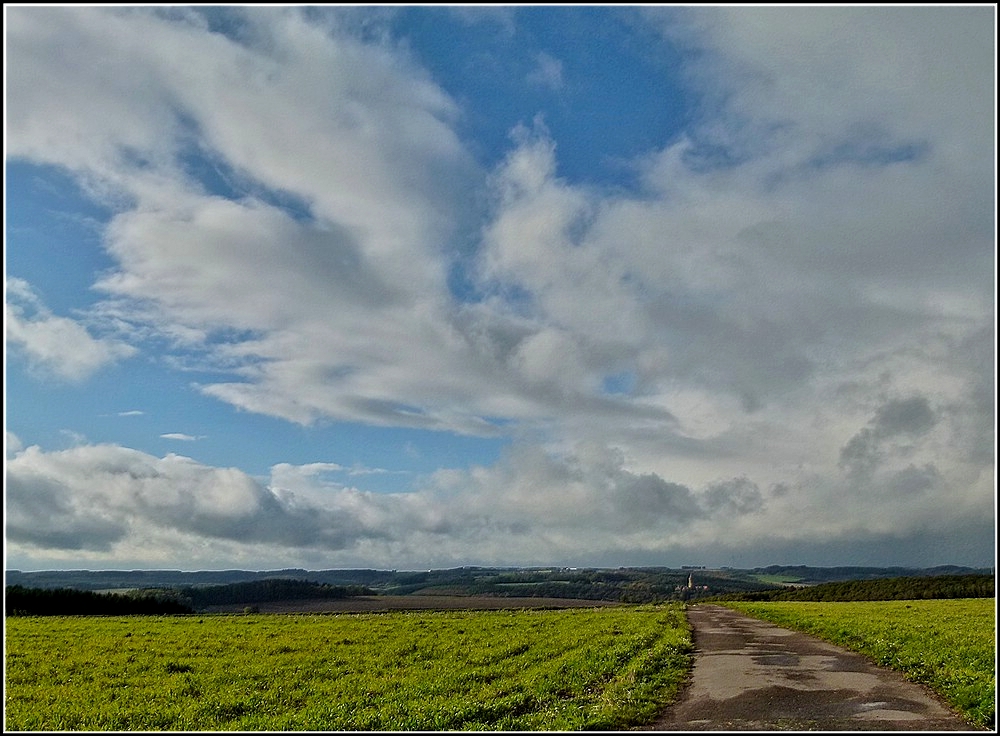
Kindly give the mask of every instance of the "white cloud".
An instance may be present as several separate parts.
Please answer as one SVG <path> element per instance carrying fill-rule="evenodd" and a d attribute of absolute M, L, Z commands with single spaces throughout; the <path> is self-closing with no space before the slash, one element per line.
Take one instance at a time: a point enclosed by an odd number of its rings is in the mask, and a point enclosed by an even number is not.
<path fill-rule="evenodd" d="M 72 382 L 84 381 L 100 369 L 137 353 L 136 347 L 110 338 L 94 338 L 84 325 L 69 318 L 52 315 L 24 279 L 8 278 L 6 284 L 5 322 L 7 343 L 24 356 L 30 365 L 41 373 Z"/>
<path fill-rule="evenodd" d="M 710 92 L 708 114 L 724 113 L 717 124 L 703 128 L 717 142 L 734 143 L 755 157 L 765 153 L 768 163 L 796 166 L 829 154 L 853 134 L 877 135 L 869 141 L 891 145 L 925 141 L 946 159 L 972 165 L 992 143 L 991 65 L 982 63 L 985 50 L 994 44 L 993 12 L 987 8 L 873 8 L 694 8 L 661 16 L 663 32 L 675 42 L 700 51 L 697 63 L 688 67 L 693 84 Z"/>
<path fill-rule="evenodd" d="M 275 466 L 268 486 L 235 469 L 206 466 L 174 453 L 161 458 L 115 445 L 89 445 L 58 452 L 46 452 L 35 446 L 23 450 L 7 463 L 7 542 L 19 555 L 26 550 L 78 550 L 92 560 L 123 555 L 153 566 L 162 559 L 185 565 L 205 564 L 212 554 L 230 555 L 213 559 L 213 566 L 246 555 L 251 547 L 275 560 L 319 550 L 327 554 L 344 553 L 366 545 L 382 545 L 382 552 L 411 535 L 433 534 L 441 528 L 440 510 L 430 507 L 417 497 L 368 493 L 327 482 L 319 474 L 339 466 L 327 463 Z"/>
<path fill-rule="evenodd" d="M 536 67 L 527 75 L 526 80 L 529 84 L 548 88 L 558 92 L 564 87 L 563 70 L 563 65 L 561 61 L 544 52 L 540 52 L 536 57 Z"/>
<path fill-rule="evenodd" d="M 315 547 L 388 563 L 435 548 L 440 560 L 504 561 L 514 547 L 526 562 L 602 550 L 708 549 L 719 538 L 750 544 L 883 540 L 937 524 L 952 530 L 992 509 L 994 279 L 994 49 L 989 10 L 974 8 L 689 8 L 648 15 L 687 50 L 686 82 L 702 97 L 701 116 L 683 134 L 635 161 L 641 191 L 602 191 L 558 178 L 558 140 L 540 123 L 514 131 L 512 148 L 492 173 L 479 171 L 455 130 L 463 110 L 388 38 L 362 43 L 333 18 L 312 25 L 300 9 L 238 10 L 246 32 L 240 40 L 205 32 L 193 13 L 174 20 L 152 9 L 10 9 L 8 153 L 68 168 L 116 209 L 103 241 L 115 265 L 96 285 L 110 299 L 97 309 L 185 348 L 172 358 L 230 374 L 199 389 L 236 407 L 305 424 L 329 419 L 521 438 L 516 454 L 491 468 L 443 470 L 417 493 L 381 497 L 350 488 L 323 475 L 346 470 L 334 464 L 274 465 L 270 488 L 232 472 L 105 447 L 68 455 L 25 450 L 19 470 L 59 512 L 48 522 L 19 496 L 23 544 L 91 544 L 96 551 L 131 544 L 133 523 L 164 530 L 136 501 L 151 491 L 115 470 L 107 477 L 133 490 L 96 507 L 81 481 L 99 454 L 130 458 L 164 482 L 180 474 L 197 490 L 212 479 L 249 510 L 252 538 L 277 550 Z M 126 345 L 92 337 L 82 325 L 48 313 L 15 280 L 7 337 L 37 364 L 76 378 L 132 353 Z M 182 529 L 240 556 L 236 517 L 222 512 Z M 186 170 L 195 154 L 206 155 L 226 181 L 211 193 Z M 447 285 L 459 249 L 476 293 L 460 301 Z M 534 80 L 556 88 L 563 83 L 560 61 L 540 54 Z M 255 511 L 278 508 L 271 533 Z M 186 497 L 163 518 L 180 526 Z M 316 518 L 292 533 L 305 507 Z"/>
<path fill-rule="evenodd" d="M 11 459 L 19 452 L 23 449 L 23 444 L 17 435 L 5 429 L 5 456 L 8 460 Z"/>
<path fill-rule="evenodd" d="M 453 225 L 442 210 L 463 184 L 454 175 L 472 166 L 447 122 L 458 113 L 451 101 L 418 69 L 381 44 L 363 44 L 325 24 L 308 24 L 301 9 L 236 10 L 247 31 L 241 42 L 206 32 L 199 23 L 141 9 L 60 9 L 10 12 L 10 43 L 21 59 L 8 91 L 10 106 L 20 111 L 9 122 L 9 154 L 58 164 L 116 183 L 131 200 L 152 206 L 164 216 L 183 171 L 183 154 L 210 153 L 232 174 L 235 185 L 248 194 L 262 190 L 290 195 L 325 227 L 359 236 L 367 256 L 414 287 L 425 285 L 420 276 L 436 280 L 433 257 L 422 274 L 422 264 L 408 263 L 403 273 L 397 258 L 413 246 L 433 253 Z M 61 50 L 69 38 L 80 56 L 106 59 L 99 65 L 67 65 Z M 58 115 L 61 109 L 73 109 L 74 116 Z"/>
<path fill-rule="evenodd" d="M 166 439 L 182 441 L 195 441 L 204 437 L 198 437 L 182 433 L 167 433 L 165 434 L 161 434 L 160 437 Z"/>
<path fill-rule="evenodd" d="M 386 468 L 374 467 L 366 467 L 355 465 L 347 470 L 349 476 L 385 475 L 391 474 L 402 475 L 410 474 L 411 471 L 399 470 L 391 470 Z"/>
<path fill-rule="evenodd" d="M 244 408 L 307 423 L 325 417 L 487 432 L 484 422 L 458 413 L 441 400 L 455 387 L 454 361 L 469 362 L 449 321 L 452 308 L 446 287 L 448 242 L 458 224 L 453 215 L 471 202 L 472 164 L 447 122 L 457 113 L 449 98 L 389 47 L 362 44 L 335 30 L 306 24 L 298 10 L 247 14 L 246 20 L 260 35 L 260 43 L 239 43 L 145 12 L 63 11 L 57 24 L 40 23 L 41 16 L 15 12 L 12 35 L 26 80 L 60 75 L 74 89 L 96 86 L 89 70 L 64 68 L 58 53 L 40 53 L 60 39 L 75 38 L 78 46 L 114 47 L 119 83 L 75 104 L 72 125 L 98 128 L 83 154 L 48 145 L 51 139 L 81 140 L 80 131 L 61 131 L 65 118 L 49 117 L 49 87 L 16 82 L 9 97 L 25 118 L 11 124 L 11 155 L 73 167 L 87 178 L 113 183 L 136 206 L 124 208 L 107 229 L 107 247 L 119 266 L 97 285 L 115 298 L 113 314 L 148 324 L 164 335 L 198 341 L 221 334 L 253 335 L 225 341 L 210 354 L 218 368 L 237 368 L 238 382 L 205 386 L 205 392 Z M 207 195 L 179 171 L 192 144 L 203 148 L 229 170 L 248 196 L 229 200 Z M 169 99 L 169 109 L 142 119 L 126 116 L 103 128 L 108 109 L 121 105 L 157 107 L 149 97 Z M 283 192 L 298 202 L 307 215 L 266 203 Z M 104 106 L 102 96 L 119 93 L 126 98 Z M 463 395 L 478 392 L 479 380 L 460 390 Z"/>
<path fill-rule="evenodd" d="M 133 317 L 153 321 L 162 333 L 200 339 L 223 334 L 207 356 L 234 373 L 234 381 L 203 386 L 204 392 L 242 408 L 308 423 L 324 417 L 479 433 L 495 431 L 478 417 L 496 415 L 525 419 L 595 410 L 606 376 L 633 372 L 638 396 L 619 398 L 618 411 L 644 413 L 654 404 L 669 411 L 676 391 L 706 388 L 727 411 L 723 390 L 754 410 L 786 388 L 815 379 L 816 365 L 830 358 L 827 344 L 910 342 L 908 330 L 947 305 L 947 320 L 978 320 L 990 303 L 985 290 L 968 290 L 969 276 L 982 272 L 988 251 L 960 208 L 949 213 L 921 205 L 931 191 L 959 185 L 946 167 L 929 185 L 930 160 L 843 174 L 844 165 L 802 171 L 787 157 L 816 125 L 845 136 L 857 121 L 823 115 L 807 83 L 854 69 L 849 44 L 830 43 L 795 89 L 804 102 L 780 106 L 774 98 L 726 114 L 761 117 L 775 105 L 797 119 L 793 141 L 776 136 L 742 168 L 705 172 L 696 166 L 701 145 L 683 141 L 650 156 L 646 170 L 652 197 L 605 196 L 555 179 L 557 146 L 544 129 L 519 133 L 517 144 L 493 178 L 499 201 L 480 255 L 482 287 L 498 297 L 476 305 L 454 305 L 444 282 L 448 263 L 437 243 L 454 227 L 442 213 L 461 210 L 455 196 L 473 173 L 449 124 L 455 106 L 418 69 L 396 57 L 390 45 L 364 45 L 340 33 L 308 26 L 297 12 L 277 13 L 263 33 L 270 45 L 241 44 L 145 13 L 112 13 L 106 27 L 67 11 L 79 26 L 71 33 L 112 43 L 139 32 L 147 43 L 127 46 L 138 76 L 157 79 L 179 115 L 197 124 L 201 143 L 254 192 L 287 192 L 301 202 L 311 220 L 251 195 L 235 201 L 207 196 L 179 175 L 177 153 L 191 133 L 178 119 L 169 136 L 148 135 L 152 170 L 113 158 L 92 166 L 143 203 L 115 217 L 106 240 L 118 267 L 99 287 L 134 304 Z M 710 58 L 782 78 L 770 52 L 781 47 L 723 22 L 705 44 Z M 943 217 L 966 230 L 943 270 L 911 255 L 932 256 Z M 13 151 L 49 157 L 58 150 L 29 144 L 46 126 L 40 119 L 30 132 L 15 129 Z M 282 105 L 302 112 L 283 126 L 270 118 Z M 886 129 L 900 111 L 885 102 L 878 123 Z M 323 67 L 323 96 L 303 85 Z M 720 55 L 717 34 L 739 34 Z M 250 88 L 228 82 L 237 72 L 254 81 Z M 344 110 L 354 110 L 367 124 L 346 120 Z M 368 76 L 362 81 L 345 70 L 359 68 Z M 796 32 L 779 24 L 776 38 Z M 858 248 L 859 227 L 869 242 Z M 46 69 L 51 57 L 32 58 Z"/>
<path fill-rule="evenodd" d="M 949 481 L 935 466 L 911 463 L 855 491 L 845 484 L 815 489 L 809 506 L 787 501 L 818 479 L 803 478 L 792 487 L 768 490 L 746 477 L 732 477 L 693 487 L 653 473 L 631 471 L 622 452 L 586 442 L 564 456 L 521 445 L 494 467 L 436 473 L 416 492 L 397 494 L 369 493 L 323 477 L 325 472 L 343 470 L 337 463 L 276 464 L 265 484 L 234 468 L 214 468 L 174 454 L 160 458 L 116 445 L 88 445 L 53 453 L 28 447 L 7 463 L 7 541 L 14 556 L 75 551 L 95 562 L 125 558 L 147 566 L 238 565 L 247 558 L 279 565 L 323 560 L 322 565 L 390 564 L 403 558 L 416 566 L 464 563 L 534 564 L 550 560 L 577 560 L 584 564 L 601 564 L 626 551 L 643 559 L 672 559 L 691 554 L 725 565 L 724 555 L 780 543 L 788 549 L 853 541 L 868 544 L 921 533 L 931 519 L 943 516 L 947 527 L 972 521 L 985 510 L 979 501 L 948 488 Z M 857 506 L 865 516 L 845 515 L 844 504 Z M 952 497 L 935 499 L 935 490 L 944 486 Z M 871 494 L 871 488 L 888 485 L 889 493 Z M 927 565 L 946 559 L 929 554 Z"/>

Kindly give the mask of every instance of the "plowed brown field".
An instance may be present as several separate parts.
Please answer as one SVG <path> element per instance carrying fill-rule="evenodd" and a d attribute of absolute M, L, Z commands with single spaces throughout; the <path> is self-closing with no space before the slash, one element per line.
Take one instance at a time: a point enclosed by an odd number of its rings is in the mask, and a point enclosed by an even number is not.
<path fill-rule="evenodd" d="M 341 599 L 303 599 L 250 604 L 259 613 L 349 613 L 382 612 L 406 610 L 492 610 L 590 608 L 622 605 L 615 602 L 592 600 L 532 597 L 509 597 L 422 595 L 388 596 L 363 596 Z M 228 604 L 208 607 L 205 611 L 213 613 L 241 613 L 247 608 L 249 604 Z"/>

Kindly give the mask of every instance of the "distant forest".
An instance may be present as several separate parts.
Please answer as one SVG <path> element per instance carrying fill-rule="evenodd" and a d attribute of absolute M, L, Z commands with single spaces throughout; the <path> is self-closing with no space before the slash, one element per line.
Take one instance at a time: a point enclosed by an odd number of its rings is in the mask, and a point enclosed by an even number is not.
<path fill-rule="evenodd" d="M 339 599 L 357 595 L 373 594 L 372 590 L 359 586 L 335 586 L 304 581 L 277 578 L 214 586 L 139 590 L 126 593 L 104 593 L 63 588 L 51 589 L 28 588 L 19 585 L 6 587 L 5 612 L 7 616 L 26 615 L 103 615 L 172 614 L 195 613 L 212 605 L 243 604 L 252 608 L 253 604 L 275 601 L 309 599 Z"/>
<path fill-rule="evenodd" d="M 566 598 L 636 603 L 724 599 L 754 601 L 805 600 L 814 601 L 893 600 L 994 597 L 994 575 L 974 574 L 921 575 L 845 580 L 791 588 L 760 581 L 756 574 L 815 577 L 815 569 L 784 568 L 761 571 L 649 568 L 588 569 L 550 568 L 519 569 L 460 568 L 447 570 L 374 574 L 365 570 L 356 577 L 378 582 L 377 587 L 354 583 L 339 585 L 314 580 L 274 577 L 223 584 L 178 585 L 113 592 L 77 589 L 72 587 L 44 588 L 18 584 L 6 587 L 5 615 L 122 615 L 198 613 L 219 605 L 240 605 L 251 611 L 258 603 L 311 599 L 340 599 L 355 596 L 398 595 L 425 595 Z M 852 568 L 839 568 L 839 574 L 848 574 Z M 350 579 L 351 575 L 340 574 L 339 579 Z"/>
<path fill-rule="evenodd" d="M 759 575 L 772 576 L 780 576 L 788 580 L 811 585 L 828 582 L 866 580 L 887 578 L 945 576 L 949 575 L 992 574 L 992 570 L 988 568 L 975 568 L 947 565 L 925 568 L 845 566 L 823 567 L 813 567 L 801 565 L 793 566 L 774 566 L 753 568 L 752 572 Z"/>
<path fill-rule="evenodd" d="M 32 588 L 17 585 L 5 587 L 5 616 L 93 615 L 158 615 L 192 613 L 192 608 L 171 597 L 152 592 L 104 593 L 66 588 L 46 589 Z"/>
<path fill-rule="evenodd" d="M 720 597 L 729 600 L 752 601 L 873 601 L 995 597 L 995 577 L 988 575 L 946 575 L 927 577 L 903 577 L 882 579 L 833 582 L 798 588 L 728 594 Z"/>
<path fill-rule="evenodd" d="M 929 568 L 768 566 L 749 569 L 727 568 L 711 569 L 693 565 L 680 568 L 655 567 L 583 568 L 551 567 L 489 567 L 469 566 L 447 569 L 423 570 L 331 569 L 309 571 L 295 568 L 264 571 L 230 570 L 183 571 L 175 570 L 93 570 L 5 571 L 5 584 L 36 588 L 68 588 L 98 591 L 118 590 L 197 588 L 274 579 L 299 580 L 339 586 L 363 586 L 382 594 L 404 595 L 423 589 L 449 586 L 469 593 L 474 587 L 484 593 L 499 594 L 513 583 L 528 585 L 555 583 L 588 586 L 597 582 L 607 583 L 609 589 L 618 589 L 634 583 L 636 588 L 666 592 L 686 583 L 689 574 L 694 574 L 696 586 L 709 585 L 713 594 L 772 588 L 775 581 L 811 584 L 838 581 L 885 578 L 993 573 L 990 569 L 947 566 Z"/>
<path fill-rule="evenodd" d="M 293 580 L 275 578 L 227 585 L 179 588 L 177 592 L 180 600 L 197 610 L 213 605 L 246 604 L 299 599 L 340 599 L 361 595 L 373 595 L 374 591 L 362 586 L 339 586 L 302 580 Z"/>

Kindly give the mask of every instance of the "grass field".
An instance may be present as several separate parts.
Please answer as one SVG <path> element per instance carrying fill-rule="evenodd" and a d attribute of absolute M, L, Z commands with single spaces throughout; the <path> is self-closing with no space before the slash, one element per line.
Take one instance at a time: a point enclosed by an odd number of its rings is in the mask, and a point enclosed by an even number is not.
<path fill-rule="evenodd" d="M 945 600 L 859 602 L 769 602 L 765 603 L 723 602 L 726 606 L 786 627 L 802 631 L 866 655 L 879 664 L 902 672 L 910 679 L 927 685 L 947 700 L 975 726 L 995 725 L 996 635 L 995 599 L 953 599 Z"/>
<path fill-rule="evenodd" d="M 270 615 L 146 617 L 13 617 L 6 620 L 6 730 L 547 730 L 614 729 L 650 721 L 677 692 L 691 664 L 690 632 L 681 605 L 546 611 L 415 612 L 349 615 Z"/>
<path fill-rule="evenodd" d="M 796 583 L 800 581 L 802 577 L 788 574 L 757 574 L 753 576 L 756 580 L 765 583 L 775 585 L 782 585 L 792 583 Z"/>

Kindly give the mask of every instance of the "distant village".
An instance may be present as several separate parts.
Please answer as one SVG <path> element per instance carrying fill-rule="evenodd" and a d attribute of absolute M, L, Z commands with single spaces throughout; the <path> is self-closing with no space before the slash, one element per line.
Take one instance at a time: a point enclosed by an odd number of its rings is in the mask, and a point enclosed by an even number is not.
<path fill-rule="evenodd" d="M 679 585 L 675 587 L 675 592 L 688 593 L 697 591 L 700 592 L 706 592 L 710 590 L 709 585 L 700 585 L 696 586 L 694 583 L 694 575 L 692 571 L 688 576 L 687 585 Z M 681 569 L 705 569 L 703 568 L 692 568 L 688 565 Z"/>

